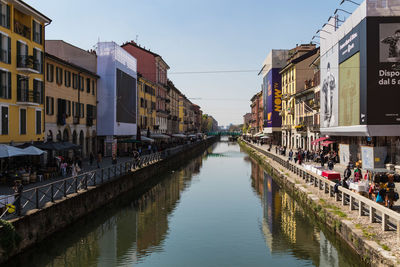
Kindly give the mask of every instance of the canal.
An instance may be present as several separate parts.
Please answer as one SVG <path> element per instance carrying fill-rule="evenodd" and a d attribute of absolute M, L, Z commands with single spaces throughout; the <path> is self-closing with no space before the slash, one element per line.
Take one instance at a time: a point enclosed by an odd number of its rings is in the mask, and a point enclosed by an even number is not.
<path fill-rule="evenodd" d="M 347 247 L 326 230 L 315 224 L 314 218 L 275 183 L 273 179 L 235 143 L 219 142 L 203 154 L 181 168 L 167 174 L 156 184 L 149 187 L 144 194 L 138 195 L 133 193 L 78 222 L 64 231 L 57 234 L 9 262 L 4 266 L 179 266 L 360 266 L 359 258 Z"/>

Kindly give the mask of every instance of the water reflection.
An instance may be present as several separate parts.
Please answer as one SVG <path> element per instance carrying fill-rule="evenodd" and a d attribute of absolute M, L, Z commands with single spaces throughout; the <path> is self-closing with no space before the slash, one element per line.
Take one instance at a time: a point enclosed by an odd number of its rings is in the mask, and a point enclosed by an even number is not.
<path fill-rule="evenodd" d="M 225 142 L 217 144 L 210 148 L 202 155 L 192 160 L 183 168 L 173 171 L 157 180 L 157 184 L 149 186 L 149 190 L 139 196 L 128 196 L 71 227 L 42 244 L 43 247 L 34 249 L 18 257 L 6 266 L 134 266 L 280 266 L 349 266 L 358 261 L 353 254 L 340 247 L 340 243 L 331 243 L 332 236 L 325 236 L 303 209 L 275 183 L 273 179 L 253 159 L 242 153 L 237 145 Z"/>
<path fill-rule="evenodd" d="M 345 266 L 360 266 L 359 259 L 349 251 L 349 248 L 337 246 L 328 240 L 323 231 L 316 226 L 311 217 L 307 215 L 306 211 L 292 199 L 288 193 L 281 189 L 272 177 L 256 162 L 250 157 L 252 173 L 252 187 L 262 201 L 263 209 L 263 215 L 262 230 L 270 253 L 278 255 L 289 252 L 299 259 L 310 260 L 314 266 L 330 266 L 334 267 Z M 342 253 L 338 253 L 338 249 L 343 249 Z"/>

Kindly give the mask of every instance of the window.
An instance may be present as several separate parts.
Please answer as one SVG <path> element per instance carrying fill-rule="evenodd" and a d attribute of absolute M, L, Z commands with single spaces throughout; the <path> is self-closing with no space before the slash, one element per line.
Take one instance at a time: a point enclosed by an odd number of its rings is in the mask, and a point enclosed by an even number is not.
<path fill-rule="evenodd" d="M 41 110 L 36 110 L 36 133 L 37 135 L 41 134 L 42 130 L 42 114 Z"/>
<path fill-rule="evenodd" d="M 56 82 L 58 85 L 62 85 L 63 81 L 63 69 L 59 67 L 56 67 Z"/>
<path fill-rule="evenodd" d="M 52 97 L 46 96 L 46 114 L 49 115 L 54 115 L 54 98 Z"/>
<path fill-rule="evenodd" d="M 43 104 L 44 100 L 44 91 L 43 82 L 39 80 L 35 79 L 33 81 L 33 86 L 34 102 L 36 103 Z"/>
<path fill-rule="evenodd" d="M 90 88 L 91 85 L 90 78 L 87 78 L 86 81 L 86 89 L 87 93 L 90 93 L 91 91 L 91 86 Z"/>
<path fill-rule="evenodd" d="M 140 107 L 144 108 L 144 99 L 142 98 L 140 98 Z"/>
<path fill-rule="evenodd" d="M 26 133 L 26 109 L 20 109 L 20 133 L 21 135 L 25 135 Z"/>
<path fill-rule="evenodd" d="M 96 86 L 95 80 L 92 80 L 92 95 L 95 95 L 95 84 Z"/>
<path fill-rule="evenodd" d="M 17 75 L 17 101 L 27 102 L 30 101 L 29 96 L 29 86 L 28 88 L 29 82 L 29 77 L 24 76 L 20 75 Z"/>
<path fill-rule="evenodd" d="M 43 52 L 41 50 L 34 48 L 33 51 L 33 68 L 40 73 L 43 73 Z"/>
<path fill-rule="evenodd" d="M 6 28 L 10 29 L 10 6 L 2 2 L 0 2 L 0 13 L 1 11 L 0 25 Z"/>
<path fill-rule="evenodd" d="M 0 70 L 0 98 L 9 99 L 11 99 L 11 72 Z"/>
<path fill-rule="evenodd" d="M 47 81 L 49 82 L 53 82 L 54 80 L 54 65 L 47 63 Z"/>
<path fill-rule="evenodd" d="M 8 113 L 8 107 L 6 106 L 2 106 L 1 109 L 1 130 L 2 130 L 1 134 L 4 135 L 8 135 L 8 120 L 9 122 Z"/>
<path fill-rule="evenodd" d="M 0 33 L 0 61 L 6 63 L 11 64 L 11 38 L 5 35 Z"/>
<path fill-rule="evenodd" d="M 64 72 L 65 78 L 65 85 L 66 87 L 70 87 L 71 85 L 71 72 L 66 70 L 65 69 L 65 74 Z"/>
<path fill-rule="evenodd" d="M 29 67 L 33 67 L 32 61 L 31 63 L 29 59 L 28 61 L 28 46 L 24 43 L 20 41 L 17 41 L 17 68 L 19 67 L 24 68 Z"/>
<path fill-rule="evenodd" d="M 34 20 L 33 21 L 33 41 L 39 44 L 42 44 L 43 28 L 43 26 L 39 23 Z"/>
<path fill-rule="evenodd" d="M 84 91 L 84 77 L 80 76 L 78 76 L 79 78 L 79 87 L 81 91 Z"/>
<path fill-rule="evenodd" d="M 72 116 L 75 117 L 76 116 L 75 109 L 75 102 L 72 102 Z"/>
<path fill-rule="evenodd" d="M 69 100 L 67 100 L 66 109 L 66 117 L 70 117 L 71 115 L 71 101 Z"/>
<path fill-rule="evenodd" d="M 72 75 L 72 85 L 73 89 L 77 89 L 78 87 L 78 75 L 74 73 Z"/>
<path fill-rule="evenodd" d="M 84 109 L 85 105 L 82 103 L 80 103 L 80 117 L 83 118 L 84 118 Z"/>

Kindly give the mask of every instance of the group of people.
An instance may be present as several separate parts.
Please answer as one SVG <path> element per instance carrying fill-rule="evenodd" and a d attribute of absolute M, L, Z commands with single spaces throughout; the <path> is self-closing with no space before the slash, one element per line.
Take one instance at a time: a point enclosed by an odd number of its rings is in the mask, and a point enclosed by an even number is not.
<path fill-rule="evenodd" d="M 373 178 L 371 174 L 368 170 L 363 176 L 361 169 L 357 165 L 353 172 L 352 172 L 350 164 L 345 169 L 341 185 L 346 188 L 349 189 L 350 182 L 357 182 L 364 181 L 369 184 L 368 191 L 368 195 L 370 199 L 375 201 L 380 204 L 384 205 L 389 208 L 392 208 L 395 201 L 399 200 L 399 196 L 395 189 L 395 183 L 394 185 L 395 178 L 395 174 L 375 174 Z"/>
<path fill-rule="evenodd" d="M 82 169 L 82 159 L 79 157 L 78 156 L 73 159 L 71 158 L 64 159 L 64 158 L 59 156 L 58 158 L 57 156 L 58 162 L 57 160 L 58 164 L 57 164 L 62 176 L 65 177 L 69 175 L 74 176 L 78 175 L 79 173 Z"/>

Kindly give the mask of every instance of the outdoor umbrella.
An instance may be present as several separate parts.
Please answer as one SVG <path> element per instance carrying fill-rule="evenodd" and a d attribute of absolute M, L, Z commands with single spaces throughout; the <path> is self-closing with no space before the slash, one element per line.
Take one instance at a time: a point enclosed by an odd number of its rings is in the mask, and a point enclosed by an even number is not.
<path fill-rule="evenodd" d="M 31 146 L 27 147 L 21 150 L 23 150 L 25 154 L 26 155 L 41 155 L 45 152 L 44 151 L 40 149 L 35 147 L 36 146 Z"/>
<path fill-rule="evenodd" d="M 19 148 L 2 144 L 0 146 L 0 158 L 4 158 L 18 156 L 26 155 L 26 153 L 24 153 L 24 150 Z"/>

